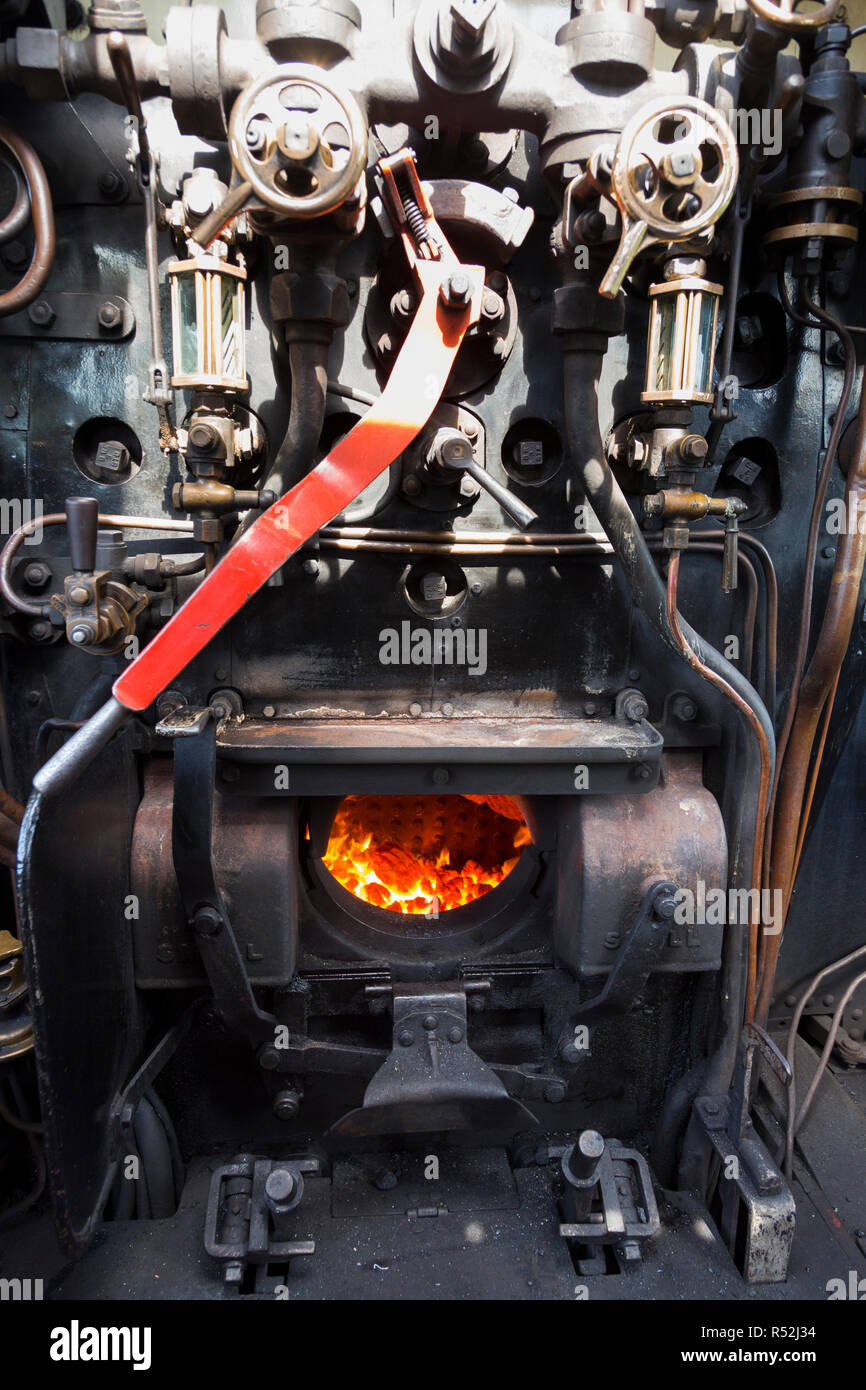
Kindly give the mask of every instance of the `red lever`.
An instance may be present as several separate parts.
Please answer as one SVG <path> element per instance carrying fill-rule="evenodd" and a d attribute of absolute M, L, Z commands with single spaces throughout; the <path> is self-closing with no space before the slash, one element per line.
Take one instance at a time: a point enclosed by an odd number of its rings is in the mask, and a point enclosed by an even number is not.
<path fill-rule="evenodd" d="M 177 612 L 114 683 L 112 698 L 34 775 L 34 788 L 45 795 L 56 794 L 75 779 L 131 712 L 145 709 L 300 547 L 343 510 L 392 463 L 425 425 L 442 394 L 466 330 L 479 319 L 484 283 L 484 267 L 461 265 L 437 224 L 426 199 L 416 205 L 427 230 L 421 241 L 409 231 L 394 174 L 407 177 L 413 189 L 414 164 L 408 150 L 393 156 L 383 176 L 383 193 L 421 292 L 418 308 L 383 394 L 362 419 L 309 474 L 256 519 Z"/>
<path fill-rule="evenodd" d="M 423 291 L 416 315 L 382 396 L 321 463 L 260 516 L 234 545 L 167 624 L 114 683 L 114 697 L 131 711 L 146 708 L 285 562 L 298 549 L 344 509 L 393 462 L 423 427 L 440 397 L 466 330 L 479 317 L 484 271 L 479 267 L 463 267 L 474 283 L 470 304 L 451 308 L 440 294 L 440 286 L 454 268 L 426 260 L 415 265 Z"/>

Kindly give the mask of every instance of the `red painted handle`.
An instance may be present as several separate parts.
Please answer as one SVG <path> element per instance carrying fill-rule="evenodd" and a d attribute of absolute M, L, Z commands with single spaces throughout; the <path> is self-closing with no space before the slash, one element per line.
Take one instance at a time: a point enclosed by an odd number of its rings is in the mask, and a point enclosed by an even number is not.
<path fill-rule="evenodd" d="M 112 693 L 129 711 L 146 709 L 293 553 L 343 510 L 394 461 L 427 422 L 443 390 L 465 332 L 479 318 L 483 279 L 482 267 L 459 267 L 471 276 L 474 288 L 469 306 L 448 307 L 439 296 L 440 283 L 456 266 L 430 261 L 416 264 L 423 291 L 418 309 L 383 394 L 363 418 L 306 477 L 286 493 L 249 527 L 192 595 L 115 682 Z"/>

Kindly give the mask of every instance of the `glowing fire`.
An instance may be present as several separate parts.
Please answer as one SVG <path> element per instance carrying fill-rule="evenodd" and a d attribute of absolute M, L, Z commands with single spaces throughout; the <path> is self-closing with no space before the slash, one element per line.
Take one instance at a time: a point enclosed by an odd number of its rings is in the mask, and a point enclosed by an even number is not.
<path fill-rule="evenodd" d="M 471 796 L 468 800 L 485 803 L 498 815 L 519 823 L 514 827 L 513 846 L 515 854 L 497 865 L 487 867 L 469 857 L 460 866 L 452 865 L 451 849 L 446 845 L 434 856 L 414 853 L 404 845 L 365 828 L 358 815 L 357 798 L 346 798 L 335 817 L 323 863 L 342 886 L 362 900 L 375 906 L 406 914 L 424 914 L 447 911 L 474 901 L 504 880 L 517 863 L 524 846 L 531 842 L 530 832 L 517 805 L 508 797 Z"/>

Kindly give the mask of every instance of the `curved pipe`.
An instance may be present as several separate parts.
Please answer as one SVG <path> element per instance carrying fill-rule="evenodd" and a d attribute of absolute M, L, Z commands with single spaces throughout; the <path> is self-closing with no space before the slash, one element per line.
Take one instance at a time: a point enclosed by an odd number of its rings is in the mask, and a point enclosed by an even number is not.
<path fill-rule="evenodd" d="M 821 715 L 833 689 L 850 641 L 866 559 L 866 534 L 861 533 L 859 521 L 866 503 L 866 389 L 861 392 L 856 438 L 845 490 L 845 514 L 849 522 L 839 538 L 828 600 L 813 654 L 799 691 L 784 763 L 778 780 L 771 866 L 771 886 L 782 893 L 782 902 L 787 902 L 791 893 L 810 759 Z M 766 940 L 758 989 L 757 1021 L 763 1024 L 769 1011 L 782 936 L 782 932 Z"/>
<path fill-rule="evenodd" d="M 605 458 L 598 423 L 597 388 L 605 349 L 601 348 L 580 349 L 564 339 L 565 418 L 569 451 L 583 488 L 623 568 L 636 603 L 662 641 L 681 659 L 687 659 L 668 620 L 667 595 L 641 530 Z M 705 1088 L 710 1094 L 728 1090 L 742 1021 L 741 953 L 732 950 L 726 966 L 722 1014 L 722 1039 L 708 1066 Z M 745 678 L 681 619 L 678 630 L 699 662 L 729 687 L 751 711 L 770 755 L 771 773 L 774 750 L 773 726 L 762 702 Z M 748 805 L 758 807 L 762 775 L 762 758 L 757 739 L 750 737 L 747 742 L 741 816 L 735 831 L 732 859 L 732 881 L 743 881 L 753 868 L 755 857 L 754 837 L 744 821 Z"/>
<path fill-rule="evenodd" d="M 597 391 L 603 352 L 578 350 L 565 346 L 564 361 L 566 433 L 571 457 L 576 466 L 585 492 L 624 570 L 637 603 L 651 625 L 667 646 L 678 655 L 683 655 L 668 623 L 666 592 L 638 523 L 605 458 L 598 423 Z M 700 661 L 729 685 L 754 712 L 766 735 L 771 748 L 775 748 L 773 727 L 768 713 L 754 688 L 717 650 L 705 642 L 689 624 L 681 620 L 682 632 Z"/>
<path fill-rule="evenodd" d="M 750 731 L 758 749 L 760 761 L 760 776 L 756 802 L 751 881 L 750 887 L 757 892 L 757 903 L 751 899 L 746 1006 L 747 1019 L 751 1019 L 754 1013 L 757 975 L 757 957 L 760 922 L 760 892 L 762 881 L 763 837 L 768 807 L 772 773 L 772 748 L 765 731 L 754 709 L 722 678 L 701 661 L 684 635 L 677 607 L 677 592 L 680 558 L 679 552 L 673 552 L 669 562 L 667 593 L 667 615 L 671 630 L 685 660 L 706 680 L 715 686 L 735 707 Z"/>
<path fill-rule="evenodd" d="M 0 222 L 0 244 L 5 244 L 23 230 L 30 218 L 30 198 L 26 183 L 13 161 L 9 160 L 5 162 L 15 182 L 16 192 L 12 207 L 9 212 Z"/>
<path fill-rule="evenodd" d="M 176 1208 L 172 1162 L 167 1136 L 156 1113 L 147 1097 L 143 1096 L 139 1102 L 133 1121 L 134 1136 L 141 1159 L 142 1170 L 145 1176 L 150 1209 L 149 1214 L 153 1219 L 161 1219 L 172 1215 Z"/>
<path fill-rule="evenodd" d="M 13 609 L 28 616 L 41 617 L 50 611 L 50 605 L 23 599 L 16 591 L 11 581 L 12 563 L 20 547 L 30 533 L 45 526 L 65 524 L 67 518 L 64 512 L 41 515 L 30 519 L 11 533 L 0 554 L 0 594 Z M 134 529 L 147 529 L 192 534 L 193 522 L 137 516 L 108 515 L 100 514 L 97 519 L 97 526 L 113 526 Z"/>
<path fill-rule="evenodd" d="M 48 278 L 53 264 L 56 244 L 52 202 L 47 178 L 41 162 L 32 146 L 15 132 L 4 122 L 0 121 L 0 141 L 16 159 L 22 170 L 29 189 L 29 198 L 35 238 L 33 257 L 27 271 L 15 287 L 0 296 L 0 317 L 12 314 L 24 308 L 38 296 Z"/>
<path fill-rule="evenodd" d="M 264 486 L 281 496 L 307 473 L 312 464 L 324 422 L 328 387 L 327 367 L 331 337 L 330 331 L 324 330 L 321 336 L 312 336 L 290 341 L 288 349 L 291 378 L 291 399 L 289 420 L 285 436 L 269 469 Z"/>

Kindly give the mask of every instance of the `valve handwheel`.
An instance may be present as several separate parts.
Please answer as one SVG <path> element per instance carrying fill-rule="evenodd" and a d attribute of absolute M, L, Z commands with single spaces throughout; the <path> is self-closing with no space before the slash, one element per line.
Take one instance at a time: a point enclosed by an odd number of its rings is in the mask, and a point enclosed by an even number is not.
<path fill-rule="evenodd" d="M 757 18 L 790 32 L 820 27 L 834 18 L 839 8 L 840 0 L 829 0 L 817 10 L 797 12 L 796 7 L 800 0 L 747 0 L 750 9 Z"/>
<path fill-rule="evenodd" d="M 736 142 L 730 127 L 713 107 L 696 97 L 656 100 L 641 108 L 623 130 L 616 148 L 611 171 L 611 195 L 619 207 L 623 226 L 619 247 L 600 287 L 600 293 L 611 298 L 618 292 L 633 260 L 643 246 L 653 243 L 683 242 L 707 230 L 725 211 L 735 191 L 739 165 Z"/>
<path fill-rule="evenodd" d="M 303 64 L 288 64 L 259 79 L 239 95 L 230 115 L 228 138 L 230 156 L 241 180 L 265 206 L 290 218 L 315 218 L 337 209 L 353 192 L 366 165 L 367 129 L 360 107 L 349 92 L 338 92 L 317 68 Z"/>

